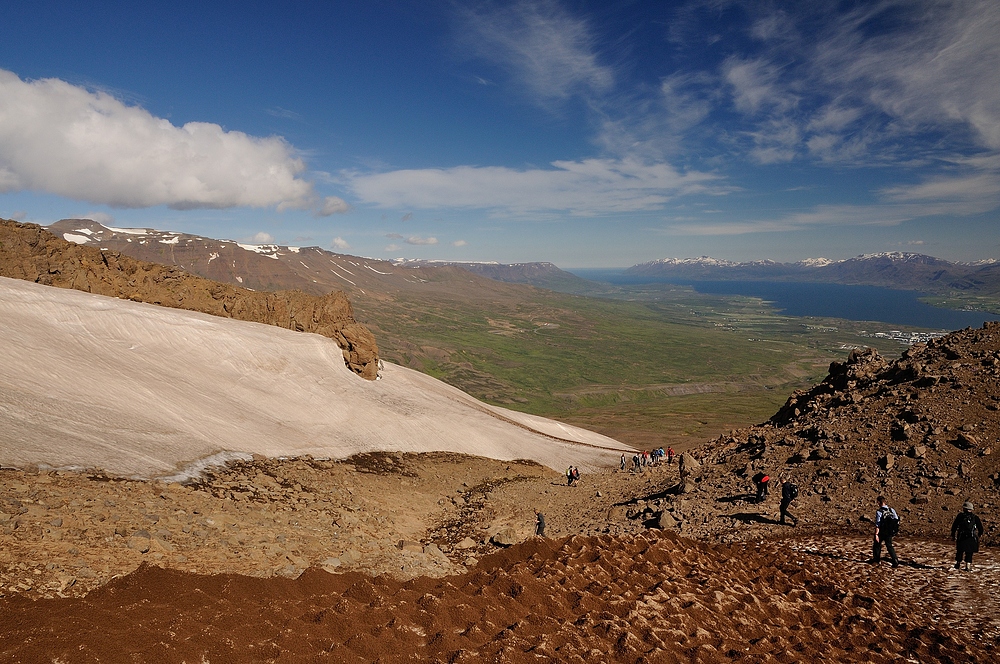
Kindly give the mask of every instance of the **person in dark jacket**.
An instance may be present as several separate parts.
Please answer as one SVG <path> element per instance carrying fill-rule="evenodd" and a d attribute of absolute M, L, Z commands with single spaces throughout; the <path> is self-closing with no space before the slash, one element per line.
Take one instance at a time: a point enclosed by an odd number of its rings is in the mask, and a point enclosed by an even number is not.
<path fill-rule="evenodd" d="M 783 479 L 781 487 L 782 492 L 780 506 L 779 504 L 780 522 L 783 526 L 786 522 L 786 519 L 790 519 L 793 526 L 797 525 L 798 519 L 787 510 L 791 503 L 798 497 L 798 487 L 787 477 Z"/>
<path fill-rule="evenodd" d="M 899 564 L 898 558 L 892 542 L 895 532 L 890 532 L 884 522 L 892 518 L 897 524 L 899 518 L 894 509 L 888 506 L 884 496 L 879 496 L 877 500 L 878 506 L 875 519 L 875 530 L 873 542 L 873 554 L 871 563 L 876 565 L 880 563 L 882 545 L 884 544 L 891 561 L 893 568 L 897 568 Z"/>
<path fill-rule="evenodd" d="M 759 504 L 765 500 L 768 494 L 770 478 L 768 475 L 762 472 L 757 472 L 752 479 L 756 487 L 756 492 L 755 503 Z"/>
<path fill-rule="evenodd" d="M 540 511 L 536 511 L 536 526 L 535 535 L 541 537 L 545 537 L 545 520 L 544 515 Z"/>
<path fill-rule="evenodd" d="M 966 501 L 963 506 L 963 512 L 957 515 L 953 523 L 951 531 L 951 537 L 956 543 L 956 560 L 954 568 L 959 569 L 964 556 L 966 571 L 971 571 L 973 554 L 979 550 L 979 540 L 982 536 L 984 529 L 979 516 L 973 513 L 973 503 Z"/>

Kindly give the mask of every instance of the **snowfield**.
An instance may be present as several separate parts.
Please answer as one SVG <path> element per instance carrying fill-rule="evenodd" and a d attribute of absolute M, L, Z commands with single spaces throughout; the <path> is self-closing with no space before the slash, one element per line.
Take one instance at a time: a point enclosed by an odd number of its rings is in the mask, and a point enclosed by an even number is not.
<path fill-rule="evenodd" d="M 365 451 L 450 451 L 503 459 L 528 458 L 560 470 L 573 463 L 584 469 L 615 463 L 627 446 L 599 434 L 549 420 L 483 404 L 459 390 L 413 370 L 386 363 L 381 381 L 364 381 L 345 367 L 340 347 L 325 337 L 8 279 L 0 278 L 0 463 L 5 466 L 43 465 L 58 468 L 102 468 L 112 473 L 142 477 L 167 477 L 194 467 L 207 458 L 228 453 L 342 458 Z"/>

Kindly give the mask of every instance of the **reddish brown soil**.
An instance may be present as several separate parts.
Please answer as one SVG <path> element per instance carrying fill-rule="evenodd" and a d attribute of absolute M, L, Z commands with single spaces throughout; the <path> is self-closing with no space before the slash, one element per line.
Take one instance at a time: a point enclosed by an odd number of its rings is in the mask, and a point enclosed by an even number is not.
<path fill-rule="evenodd" d="M 15 597 L 0 607 L 0 658 L 15 662 L 269 662 L 332 661 L 342 662 L 589 661 L 593 662 L 864 661 L 996 661 L 998 644 L 972 641 L 946 627 L 939 627 L 918 609 L 883 600 L 885 576 L 875 575 L 847 587 L 845 577 L 820 576 L 811 561 L 795 561 L 782 547 L 710 545 L 667 534 L 626 538 L 600 537 L 528 541 L 485 559 L 467 574 L 439 579 L 420 578 L 405 582 L 353 573 L 334 575 L 313 568 L 297 579 L 257 579 L 233 575 L 201 576 L 146 566 L 83 597 L 33 601 Z"/>

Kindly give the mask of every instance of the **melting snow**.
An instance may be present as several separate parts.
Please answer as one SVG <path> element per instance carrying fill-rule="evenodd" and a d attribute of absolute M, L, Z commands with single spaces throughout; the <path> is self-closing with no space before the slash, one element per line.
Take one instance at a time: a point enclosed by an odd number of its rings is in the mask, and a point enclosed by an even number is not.
<path fill-rule="evenodd" d="M 64 233 L 63 236 L 66 241 L 72 242 L 78 244 L 84 244 L 88 243 L 90 238 L 84 235 L 79 235 L 71 233 Z"/>
<path fill-rule="evenodd" d="M 425 374 L 386 363 L 380 381 L 365 381 L 348 370 L 336 342 L 320 336 L 9 279 L 0 278 L 0 348 L 6 349 L 0 375 L 0 465 L 20 467 L 32 463 L 61 467 L 100 467 L 122 475 L 162 476 L 185 472 L 220 459 L 219 454 L 310 455 L 341 458 L 363 451 L 450 451 L 504 459 L 529 458 L 559 469 L 570 461 L 583 468 L 615 463 L 626 446 L 593 432 L 488 405 Z"/>

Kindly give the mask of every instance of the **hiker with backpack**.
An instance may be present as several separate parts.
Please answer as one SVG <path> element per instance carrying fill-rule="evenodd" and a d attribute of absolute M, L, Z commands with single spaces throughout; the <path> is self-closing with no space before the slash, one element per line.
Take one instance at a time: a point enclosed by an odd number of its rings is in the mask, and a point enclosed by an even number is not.
<path fill-rule="evenodd" d="M 892 563 L 892 568 L 896 568 L 900 565 L 892 541 L 899 529 L 899 517 L 895 510 L 888 506 L 885 496 L 879 496 L 877 500 L 878 506 L 875 519 L 875 530 L 873 544 L 873 553 L 871 563 L 877 566 L 881 561 L 881 552 L 883 543 Z"/>
<path fill-rule="evenodd" d="M 966 501 L 963 506 L 963 512 L 957 515 L 953 523 L 951 531 L 951 537 L 956 543 L 956 560 L 954 568 L 959 569 L 964 556 L 966 571 L 972 571 L 972 555 L 979 550 L 979 541 L 984 531 L 982 523 L 979 516 L 973 513 L 973 503 Z"/>
<path fill-rule="evenodd" d="M 786 522 L 786 518 L 792 520 L 792 526 L 796 526 L 798 519 L 787 510 L 789 506 L 798 496 L 798 486 L 792 482 L 790 478 L 785 478 L 781 486 L 782 494 L 779 508 L 780 518 L 780 522 L 783 526 Z"/>
<path fill-rule="evenodd" d="M 768 475 L 762 472 L 758 472 L 752 477 L 752 481 L 755 483 L 756 491 L 755 503 L 758 504 L 764 501 L 767 498 L 770 479 Z"/>

